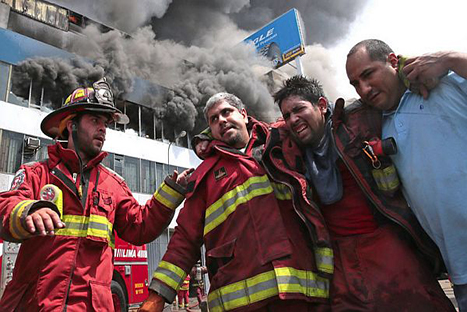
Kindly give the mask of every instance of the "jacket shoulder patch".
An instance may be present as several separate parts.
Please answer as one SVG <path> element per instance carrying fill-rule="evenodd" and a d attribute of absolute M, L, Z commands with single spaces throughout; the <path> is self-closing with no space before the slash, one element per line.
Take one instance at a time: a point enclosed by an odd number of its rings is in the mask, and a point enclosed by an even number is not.
<path fill-rule="evenodd" d="M 217 181 L 227 176 L 227 173 L 225 167 L 221 167 L 220 169 L 214 171 L 214 176 L 216 180 Z"/>
<path fill-rule="evenodd" d="M 25 169 L 21 169 L 16 172 L 16 173 L 11 184 L 10 191 L 16 190 L 24 183 L 25 177 Z"/>

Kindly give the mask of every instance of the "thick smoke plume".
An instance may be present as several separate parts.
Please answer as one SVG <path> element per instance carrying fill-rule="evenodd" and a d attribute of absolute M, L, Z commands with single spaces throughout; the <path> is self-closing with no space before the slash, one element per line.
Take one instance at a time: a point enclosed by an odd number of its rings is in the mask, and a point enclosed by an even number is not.
<path fill-rule="evenodd" d="M 60 90 L 67 93 L 76 87 L 105 75 L 111 80 L 114 88 L 122 98 L 132 91 L 135 76 L 168 88 L 165 98 L 161 100 L 160 95 L 148 98 L 144 104 L 155 108 L 161 122 L 177 131 L 196 131 L 205 125 L 201 111 L 205 102 L 210 95 L 223 91 L 234 93 L 244 101 L 250 113 L 263 120 L 271 121 L 278 116 L 278 110 L 274 105 L 268 88 L 255 73 L 260 66 L 270 66 L 267 61 L 256 56 L 253 47 L 238 44 L 252 32 L 294 7 L 300 11 L 303 20 L 308 48 L 304 60 L 305 73 L 322 81 L 326 91 L 331 97 L 339 93 L 332 89 L 333 69 L 328 66 L 327 48 L 338 42 L 367 0 L 330 2 L 323 0 L 316 1 L 194 0 L 152 1 L 148 0 L 133 2 L 120 0 L 81 1 L 55 0 L 54 2 L 105 24 L 121 30 L 130 35 L 126 35 L 116 30 L 102 33 L 94 26 L 87 27 L 83 32 L 82 40 L 74 41 L 66 48 L 87 60 L 75 59 L 69 61 L 46 59 L 29 60 L 18 66 L 24 80 L 31 79 L 41 81 L 46 89 Z M 57 101 L 67 94 L 49 94 L 50 100 Z"/>

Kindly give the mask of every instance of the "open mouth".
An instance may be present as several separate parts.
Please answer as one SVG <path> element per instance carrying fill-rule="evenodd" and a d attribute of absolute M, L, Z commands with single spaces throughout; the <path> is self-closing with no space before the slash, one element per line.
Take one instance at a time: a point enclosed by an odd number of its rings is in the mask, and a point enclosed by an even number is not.
<path fill-rule="evenodd" d="M 294 132 L 298 135 L 299 135 L 308 128 L 306 124 L 302 123 L 293 128 Z"/>

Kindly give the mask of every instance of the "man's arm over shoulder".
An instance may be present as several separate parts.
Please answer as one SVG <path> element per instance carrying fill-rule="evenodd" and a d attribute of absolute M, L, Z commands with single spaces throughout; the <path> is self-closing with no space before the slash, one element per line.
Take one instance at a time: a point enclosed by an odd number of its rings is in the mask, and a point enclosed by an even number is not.
<path fill-rule="evenodd" d="M 467 79 L 467 53 L 451 51 L 442 51 L 438 52 L 426 54 L 420 56 L 407 58 L 403 70 L 410 82 L 411 81 L 417 81 L 426 85 L 430 89 L 435 80 L 441 77 L 450 71 L 454 72 L 465 79 Z"/>

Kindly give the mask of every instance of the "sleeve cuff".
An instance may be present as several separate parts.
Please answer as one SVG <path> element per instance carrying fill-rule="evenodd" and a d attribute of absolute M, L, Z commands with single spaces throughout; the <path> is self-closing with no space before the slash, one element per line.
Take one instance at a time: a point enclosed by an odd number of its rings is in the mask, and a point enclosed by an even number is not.
<path fill-rule="evenodd" d="M 152 279 L 151 283 L 148 288 L 157 293 L 165 299 L 167 303 L 172 303 L 176 297 L 176 293 L 172 288 L 167 286 L 161 282 L 155 279 Z"/>
<path fill-rule="evenodd" d="M 172 210 L 174 210 L 182 203 L 185 198 L 184 193 L 184 189 L 180 187 L 174 186 L 176 185 L 170 186 L 177 183 L 167 181 L 171 179 L 166 179 L 161 185 L 158 190 L 154 194 L 154 198 L 159 202 Z"/>
<path fill-rule="evenodd" d="M 37 200 L 23 200 L 17 204 L 10 214 L 9 219 L 9 231 L 13 240 L 17 241 L 32 237 L 34 235 L 27 231 L 26 222 L 26 217 L 41 208 L 47 207 L 53 210 L 60 215 L 60 211 L 55 204 L 49 201 Z"/>

